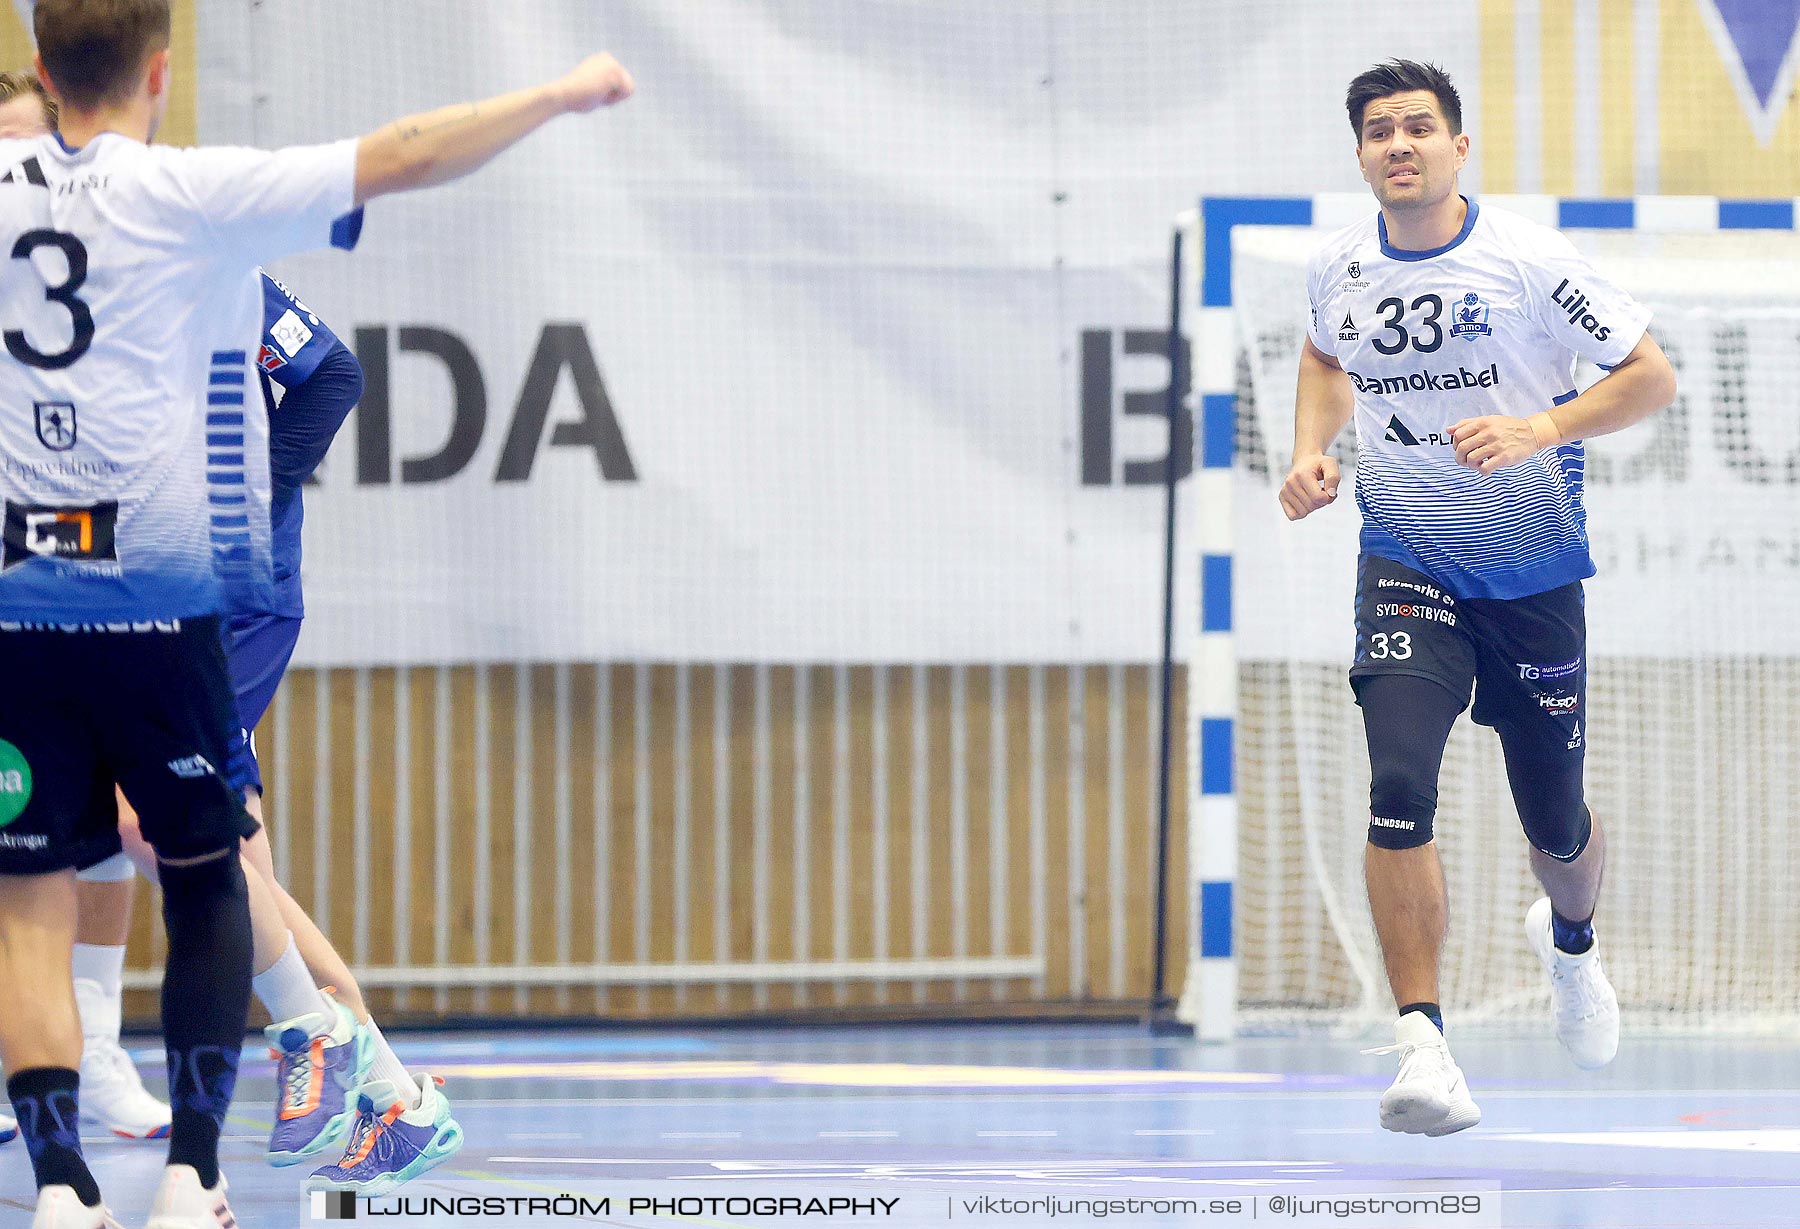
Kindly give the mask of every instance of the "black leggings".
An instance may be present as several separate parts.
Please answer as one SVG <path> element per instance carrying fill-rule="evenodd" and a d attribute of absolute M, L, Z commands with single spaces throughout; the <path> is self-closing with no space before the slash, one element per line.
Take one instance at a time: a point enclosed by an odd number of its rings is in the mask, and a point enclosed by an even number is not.
<path fill-rule="evenodd" d="M 1433 680 L 1413 675 L 1379 674 L 1354 679 L 1358 701 L 1362 708 L 1371 766 L 1370 842 L 1384 849 L 1415 848 L 1432 840 L 1442 758 L 1449 733 L 1467 700 Z M 1552 721 L 1503 722 L 1495 727 L 1502 743 L 1510 788 L 1526 835 L 1536 850 L 1561 861 L 1572 861 L 1584 851 L 1591 832 L 1591 820 L 1583 798 L 1581 762 L 1562 753 L 1563 731 Z"/>

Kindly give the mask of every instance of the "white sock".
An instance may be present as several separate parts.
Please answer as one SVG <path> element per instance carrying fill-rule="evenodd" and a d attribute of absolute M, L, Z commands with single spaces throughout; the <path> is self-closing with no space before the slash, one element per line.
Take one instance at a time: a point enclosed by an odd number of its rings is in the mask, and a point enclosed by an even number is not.
<path fill-rule="evenodd" d="M 416 1082 L 398 1058 L 372 1018 L 366 1024 L 374 1040 L 374 1057 L 369 1078 L 387 1080 L 399 1091 L 404 1103 L 404 1110 L 417 1109 L 423 1097 Z"/>
<path fill-rule="evenodd" d="M 331 1000 L 318 988 L 304 962 L 290 933 L 285 951 L 268 969 L 252 977 L 252 990 L 276 1023 L 311 1014 L 321 1014 L 337 1030 L 338 1017 Z"/>
<path fill-rule="evenodd" d="M 96 945 L 77 943 L 72 945 L 71 970 L 74 978 L 91 983 L 94 988 L 77 994 L 77 1004 L 84 1037 L 95 1037 L 117 1042 L 120 1033 L 122 1010 L 122 969 L 126 950 L 124 945 Z"/>

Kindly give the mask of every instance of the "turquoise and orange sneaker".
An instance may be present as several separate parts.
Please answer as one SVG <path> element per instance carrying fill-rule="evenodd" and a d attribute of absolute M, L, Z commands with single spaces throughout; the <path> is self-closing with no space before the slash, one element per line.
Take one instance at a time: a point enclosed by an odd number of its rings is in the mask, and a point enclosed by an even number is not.
<path fill-rule="evenodd" d="M 368 1081 L 357 1090 L 357 1113 L 355 1126 L 343 1157 L 335 1164 L 313 1171 L 314 1185 L 351 1190 L 365 1197 L 380 1197 L 452 1157 L 463 1146 L 464 1134 L 450 1112 L 449 1102 L 437 1090 L 438 1081 L 428 1074 L 414 1075 L 419 1104 L 407 1110 L 397 1088 L 387 1080 Z"/>
<path fill-rule="evenodd" d="M 267 1026 L 265 1034 L 272 1044 L 270 1055 L 277 1060 L 278 1105 L 267 1154 L 271 1166 L 291 1166 L 326 1149 L 340 1146 L 349 1134 L 356 1115 L 354 1090 L 367 1078 L 374 1059 L 373 1036 L 346 1007 L 333 1001 L 335 1020 L 322 1013 L 311 1013 Z"/>

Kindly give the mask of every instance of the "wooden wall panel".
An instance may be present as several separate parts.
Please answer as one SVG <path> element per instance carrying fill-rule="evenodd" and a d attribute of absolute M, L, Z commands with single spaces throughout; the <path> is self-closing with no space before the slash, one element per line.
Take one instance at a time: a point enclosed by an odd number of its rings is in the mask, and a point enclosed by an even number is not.
<path fill-rule="evenodd" d="M 966 1010 L 984 1005 L 1029 1011 L 1142 1000 L 1151 982 L 1159 674 L 1148 666 L 521 664 L 295 672 L 257 735 L 271 789 L 269 823 L 289 887 L 357 966 L 423 970 L 416 985 L 366 988 L 377 1012 L 402 1019 L 481 1016 L 659 1018 L 870 1009 Z M 826 977 L 515 985 L 436 984 L 433 966 L 703 965 L 1035 956 L 1044 962 L 1038 976 Z M 1186 953 L 1186 758 L 1178 677 L 1165 955 L 1169 993 L 1177 993 Z M 143 892 L 133 920 L 131 968 L 153 969 L 162 953 L 153 892 Z M 135 990 L 126 1005 L 133 1021 L 154 1019 L 155 992 Z"/>

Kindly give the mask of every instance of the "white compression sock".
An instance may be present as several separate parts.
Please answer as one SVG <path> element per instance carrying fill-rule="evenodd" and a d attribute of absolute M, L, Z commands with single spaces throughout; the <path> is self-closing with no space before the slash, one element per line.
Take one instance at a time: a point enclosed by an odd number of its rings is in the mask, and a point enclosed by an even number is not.
<path fill-rule="evenodd" d="M 71 971 L 78 984 L 77 1003 L 84 1037 L 97 1037 L 117 1042 L 120 1032 L 122 1009 L 122 970 L 126 949 L 124 945 L 95 945 L 76 943 L 72 945 Z M 82 987 L 81 982 L 91 983 Z"/>
<path fill-rule="evenodd" d="M 370 1074 L 370 1079 L 382 1079 L 391 1082 L 405 1100 L 405 1110 L 416 1109 L 423 1096 L 413 1078 L 395 1054 L 372 1018 L 366 1024 L 374 1040 L 374 1059 Z"/>
<path fill-rule="evenodd" d="M 322 1014 L 336 1032 L 339 1018 L 331 1000 L 318 988 L 304 962 L 290 933 L 285 951 L 269 969 L 252 977 L 252 989 L 276 1023 L 315 1013 Z"/>

